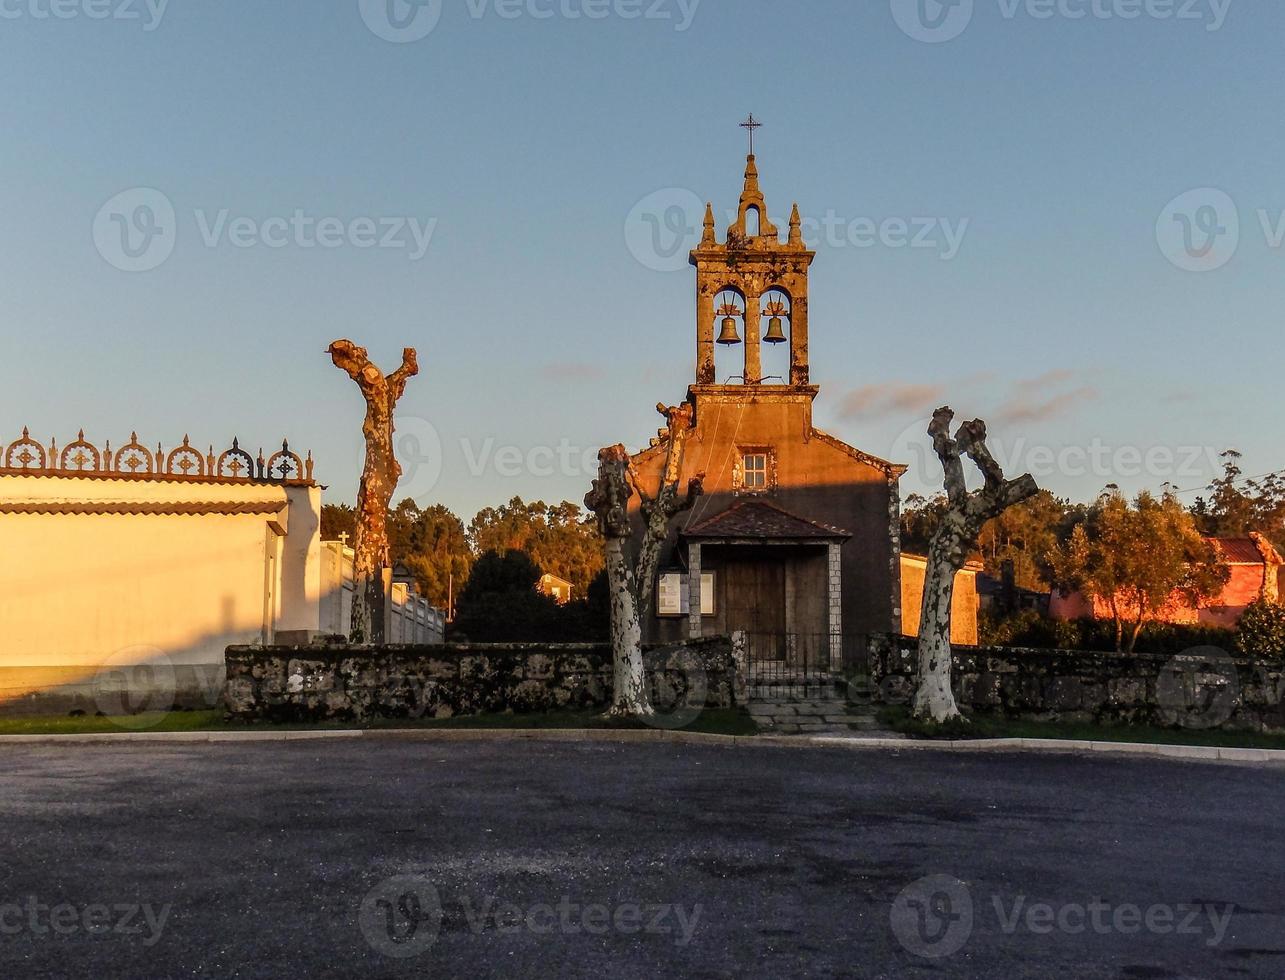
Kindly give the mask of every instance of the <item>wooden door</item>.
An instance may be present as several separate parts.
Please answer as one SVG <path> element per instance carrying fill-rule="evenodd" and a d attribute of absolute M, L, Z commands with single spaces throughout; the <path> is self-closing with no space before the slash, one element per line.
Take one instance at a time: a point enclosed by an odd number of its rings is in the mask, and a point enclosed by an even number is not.
<path fill-rule="evenodd" d="M 780 559 L 761 560 L 731 560 L 723 567 L 727 630 L 747 632 L 751 658 L 757 660 L 779 660 L 785 657 L 785 566 Z"/>

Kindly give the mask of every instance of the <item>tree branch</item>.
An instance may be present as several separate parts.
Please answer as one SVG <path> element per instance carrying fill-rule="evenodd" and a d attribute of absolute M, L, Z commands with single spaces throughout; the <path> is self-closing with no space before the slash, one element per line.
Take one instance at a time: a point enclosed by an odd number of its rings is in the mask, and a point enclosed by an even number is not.
<path fill-rule="evenodd" d="M 405 348 L 403 352 L 403 361 L 401 366 L 388 377 L 389 386 L 394 401 L 399 400 L 403 393 L 409 379 L 418 375 L 419 369 L 416 350 L 412 348 Z"/>
<path fill-rule="evenodd" d="M 950 437 L 950 425 L 954 418 L 954 412 L 948 407 L 942 407 L 935 411 L 927 432 L 933 438 L 933 448 L 942 464 L 945 474 L 945 486 L 949 502 L 955 506 L 962 506 L 967 499 L 968 495 L 959 449 L 956 441 Z"/>
<path fill-rule="evenodd" d="M 626 475 L 628 470 L 629 456 L 623 444 L 602 449 L 599 454 L 599 476 L 593 481 L 592 488 L 585 498 L 585 507 L 597 516 L 600 531 L 606 539 L 628 539 L 631 535 L 631 528 L 628 516 L 628 501 L 632 494 Z"/>
<path fill-rule="evenodd" d="M 1004 476 L 1001 468 L 990 452 L 986 444 L 987 432 L 986 423 L 978 418 L 961 426 L 956 440 L 960 451 L 971 459 L 982 473 L 988 490 L 994 490 L 1004 483 Z"/>
<path fill-rule="evenodd" d="M 327 350 L 335 366 L 343 370 L 357 383 L 364 394 L 374 391 L 383 378 L 382 373 L 370 362 L 367 350 L 346 339 L 341 339 L 332 343 Z"/>

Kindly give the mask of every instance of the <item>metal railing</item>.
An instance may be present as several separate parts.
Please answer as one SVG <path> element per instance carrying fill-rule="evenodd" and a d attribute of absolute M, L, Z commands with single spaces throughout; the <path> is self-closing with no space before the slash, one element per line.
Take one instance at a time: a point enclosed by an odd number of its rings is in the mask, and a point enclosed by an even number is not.
<path fill-rule="evenodd" d="M 765 633 L 745 632 L 744 636 L 747 680 L 751 700 L 800 700 L 846 698 L 852 679 L 865 676 L 868 659 L 868 637 L 863 633 Z"/>

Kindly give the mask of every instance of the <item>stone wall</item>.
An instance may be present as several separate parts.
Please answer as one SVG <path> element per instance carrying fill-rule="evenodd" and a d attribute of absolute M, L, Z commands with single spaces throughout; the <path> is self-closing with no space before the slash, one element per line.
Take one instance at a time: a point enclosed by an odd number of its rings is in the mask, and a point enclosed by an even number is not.
<path fill-rule="evenodd" d="M 500 644 L 457 644 L 431 647 L 229 647 L 226 653 L 227 681 L 224 695 L 229 717 L 249 721 L 364 721 L 376 718 L 446 718 L 483 713 L 518 713 L 605 708 L 610 702 L 613 680 L 610 648 L 603 645 Z M 645 657 L 652 678 L 653 704 L 667 719 L 693 717 L 706 708 L 729 708 L 745 703 L 745 682 L 729 638 L 711 638 L 647 649 Z"/>
<path fill-rule="evenodd" d="M 955 647 L 952 683 L 961 711 L 993 713 L 1016 718 L 1114 724 L 1133 723 L 1185 728 L 1285 732 L 1285 672 L 1280 664 L 1257 663 L 1213 647 L 1201 647 L 1177 656 L 1015 648 Z M 869 663 L 874 698 L 883 704 L 908 704 L 914 692 L 917 660 L 916 639 L 878 635 L 871 637 Z"/>

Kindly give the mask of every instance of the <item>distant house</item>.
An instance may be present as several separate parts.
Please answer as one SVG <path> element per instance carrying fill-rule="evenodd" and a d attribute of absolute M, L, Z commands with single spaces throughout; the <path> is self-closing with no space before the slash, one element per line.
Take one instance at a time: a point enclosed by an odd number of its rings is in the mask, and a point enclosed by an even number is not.
<path fill-rule="evenodd" d="M 983 567 L 981 563 L 970 561 L 956 575 L 952 607 L 951 643 L 963 645 L 977 645 L 979 641 L 978 615 L 979 611 L 978 576 Z M 900 557 L 902 602 L 902 633 L 914 637 L 919 631 L 924 582 L 926 577 L 927 557 L 903 552 Z"/>
<path fill-rule="evenodd" d="M 1194 608 L 1176 595 L 1156 619 L 1171 623 L 1234 627 L 1249 604 L 1262 597 L 1274 600 L 1279 599 L 1282 570 L 1285 560 L 1262 534 L 1252 533 L 1246 537 L 1211 537 L 1206 539 L 1213 544 L 1229 567 L 1230 578 L 1219 596 L 1199 608 Z M 1100 598 L 1091 601 L 1079 591 L 1064 594 L 1054 591 L 1050 599 L 1050 615 L 1054 618 L 1068 620 L 1086 618 L 1109 619 L 1111 615 L 1108 602 Z"/>
<path fill-rule="evenodd" d="M 560 605 L 564 605 L 572 601 L 573 595 L 573 585 L 566 580 L 547 572 L 540 579 L 537 589 L 541 594 L 551 597 Z"/>
<path fill-rule="evenodd" d="M 1049 591 L 1039 591 L 1017 586 L 1014 566 L 1012 560 L 1004 560 L 999 578 L 982 572 L 977 575 L 977 592 L 981 611 L 996 615 L 1004 615 L 1027 610 L 1034 610 L 1043 615 L 1049 615 Z"/>

